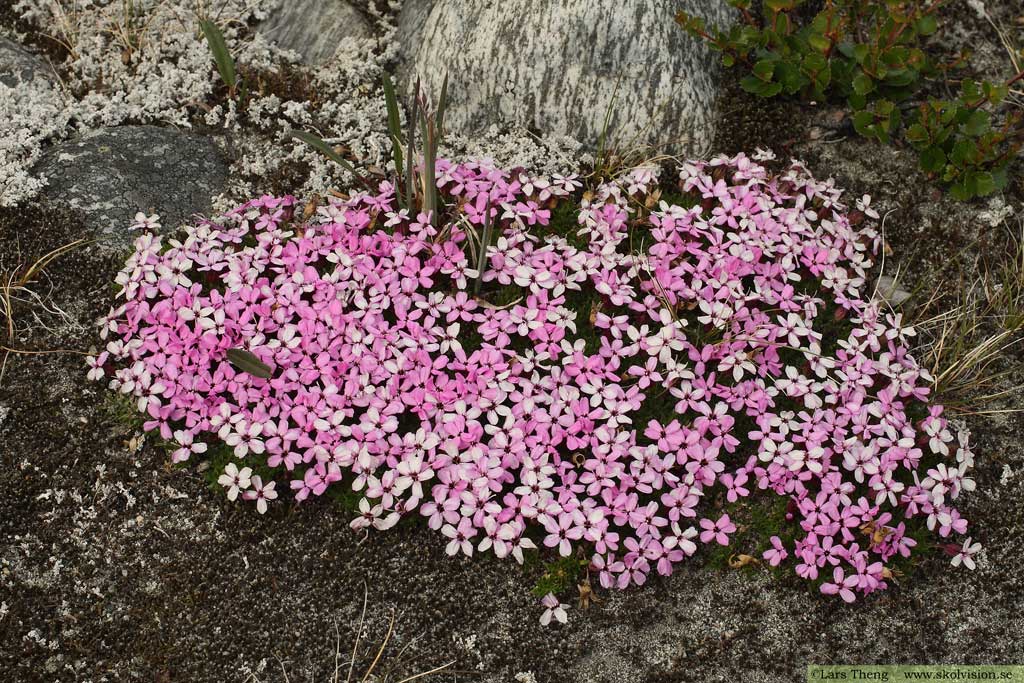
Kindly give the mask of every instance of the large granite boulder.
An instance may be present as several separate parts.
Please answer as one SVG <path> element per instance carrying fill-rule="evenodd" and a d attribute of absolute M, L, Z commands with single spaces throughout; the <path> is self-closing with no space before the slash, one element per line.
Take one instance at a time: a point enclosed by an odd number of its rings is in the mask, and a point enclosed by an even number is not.
<path fill-rule="evenodd" d="M 624 145 L 654 144 L 674 153 L 696 152 L 710 144 L 713 136 L 713 110 L 718 87 L 719 59 L 706 45 L 686 34 L 673 19 L 679 9 L 704 17 L 711 26 L 729 24 L 733 10 L 722 0 L 482 0 L 469 8 L 463 0 L 405 0 L 399 20 L 398 39 L 405 55 L 401 74 L 407 86 L 418 75 L 436 95 L 446 72 L 449 76 L 448 128 L 454 132 L 474 135 L 494 124 L 523 126 L 544 133 L 566 134 L 593 148 L 597 143 L 608 115 L 608 136 Z"/>
<path fill-rule="evenodd" d="M 37 75 L 52 81 L 52 70 L 44 59 L 30 52 L 11 40 L 0 37 L 0 82 L 7 86 L 12 87 L 23 81 L 32 81 Z"/>
<path fill-rule="evenodd" d="M 373 30 L 367 18 L 344 0 L 288 0 L 279 5 L 259 27 L 259 31 L 279 47 L 296 51 L 302 55 L 303 62 L 312 65 L 319 65 L 329 60 L 343 42 L 373 36 Z"/>
<path fill-rule="evenodd" d="M 222 190 L 229 170 L 212 141 L 203 137 L 154 126 L 126 126 L 98 130 L 59 145 L 46 154 L 35 170 L 49 181 L 45 193 L 49 199 L 83 211 L 87 226 L 93 230 L 101 243 L 114 247 L 129 246 L 137 235 L 128 230 L 136 212 L 158 213 L 163 230 L 172 230 L 192 219 L 195 214 L 209 213 L 211 198 Z"/>

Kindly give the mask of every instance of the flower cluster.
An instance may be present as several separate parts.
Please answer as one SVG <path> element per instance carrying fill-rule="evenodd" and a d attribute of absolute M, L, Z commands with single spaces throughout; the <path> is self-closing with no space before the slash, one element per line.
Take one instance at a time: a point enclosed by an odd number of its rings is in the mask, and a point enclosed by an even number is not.
<path fill-rule="evenodd" d="M 659 201 L 658 172 L 643 168 L 580 195 L 575 177 L 536 177 L 482 163 L 437 163 L 438 184 L 445 208 L 438 220 L 400 208 L 390 184 L 304 212 L 293 197 L 264 197 L 189 229 L 182 240 L 144 234 L 118 280 L 123 300 L 102 323 L 107 349 L 90 360 L 93 376 L 135 399 L 149 429 L 177 442 L 176 463 L 204 453 L 207 443 L 232 451 L 221 484 L 266 509 L 281 487 L 299 502 L 342 486 L 361 495 L 354 529 L 386 529 L 416 512 L 446 538 L 448 554 L 488 552 L 522 561 L 524 551 L 543 545 L 563 557 L 583 551 L 603 587 L 641 585 L 653 571 L 666 576 L 701 544 L 729 545 L 738 530 L 729 509 L 754 496 L 788 503 L 786 519 L 762 557 L 774 566 L 792 557 L 797 573 L 846 600 L 887 587 L 889 560 L 913 551 L 906 519 L 919 518 L 940 537 L 965 533 L 967 523 L 953 506 L 961 492 L 973 488 L 967 435 L 952 431 L 940 407 L 927 405 L 929 378 L 907 351 L 909 327 L 862 293 L 879 237 L 867 224 L 876 216 L 865 197 L 849 212 L 832 182 L 816 182 L 798 162 L 776 176 L 744 155 L 683 165 L 677 202 Z M 258 359 L 267 377 L 252 375 L 231 361 L 231 351 Z M 570 206 L 572 229 L 552 223 L 552 215 Z M 561 621 L 554 598 L 546 606 Z"/>

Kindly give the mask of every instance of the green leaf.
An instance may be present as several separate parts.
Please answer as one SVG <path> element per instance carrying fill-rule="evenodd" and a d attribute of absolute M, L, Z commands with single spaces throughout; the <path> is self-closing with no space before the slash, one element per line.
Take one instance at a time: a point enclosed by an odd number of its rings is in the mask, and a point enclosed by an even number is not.
<path fill-rule="evenodd" d="M 967 184 L 975 196 L 987 196 L 993 193 L 997 188 L 996 182 L 992 173 L 984 171 L 977 171 L 969 174 Z"/>
<path fill-rule="evenodd" d="M 788 14 L 782 13 L 775 14 L 773 25 L 773 29 L 776 34 L 780 36 L 788 36 L 792 31 L 792 23 Z"/>
<path fill-rule="evenodd" d="M 874 83 L 871 78 L 862 72 L 855 76 L 852 82 L 852 86 L 855 93 L 859 95 L 866 95 L 874 89 Z"/>
<path fill-rule="evenodd" d="M 254 354 L 244 349 L 232 348 L 227 351 L 226 356 L 228 361 L 239 370 L 258 378 L 269 379 L 272 375 L 272 368 L 264 363 Z"/>
<path fill-rule="evenodd" d="M 950 196 L 959 201 L 967 201 L 973 196 L 971 191 L 968 187 L 965 179 L 962 179 L 950 186 L 949 190 Z"/>
<path fill-rule="evenodd" d="M 964 79 L 961 84 L 961 99 L 968 102 L 974 101 L 981 98 L 983 85 L 978 82 L 971 79 Z"/>
<path fill-rule="evenodd" d="M 987 112 L 979 110 L 974 110 L 968 117 L 964 125 L 964 133 L 973 137 L 977 137 L 989 131 L 991 120 L 990 116 Z"/>
<path fill-rule="evenodd" d="M 782 84 L 770 82 L 766 82 L 753 76 L 747 76 L 740 80 L 741 86 L 745 91 L 767 98 L 777 95 L 782 89 Z"/>
<path fill-rule="evenodd" d="M 227 47 L 222 33 L 216 24 L 208 20 L 199 22 L 203 33 L 211 50 L 217 68 L 222 80 L 229 88 L 234 89 L 237 85 L 237 78 L 234 61 Z"/>
<path fill-rule="evenodd" d="M 894 47 L 883 50 L 880 54 L 880 61 L 887 66 L 895 69 L 907 67 L 911 57 L 911 50 L 904 47 Z"/>
<path fill-rule="evenodd" d="M 889 72 L 885 78 L 884 85 L 888 87 L 900 87 L 909 85 L 918 79 L 918 74 L 914 70 L 905 68 L 900 68 Z"/>
<path fill-rule="evenodd" d="M 930 137 L 927 129 L 923 125 L 916 123 L 908 127 L 905 136 L 908 141 L 915 145 L 919 145 L 928 141 Z"/>
<path fill-rule="evenodd" d="M 778 60 L 768 59 L 762 59 L 754 64 L 752 68 L 752 74 L 758 79 L 765 82 L 771 81 Z"/>
<path fill-rule="evenodd" d="M 983 82 L 982 86 L 985 96 L 991 105 L 999 105 L 1005 98 L 1009 91 L 1009 87 L 1003 84 L 992 84 L 988 82 Z"/>
<path fill-rule="evenodd" d="M 868 137 L 874 137 L 874 133 L 872 129 L 876 118 L 872 112 L 862 110 L 854 113 L 853 118 L 853 124 L 856 131 L 863 136 Z"/>
<path fill-rule="evenodd" d="M 490 244 L 491 238 L 491 226 L 492 226 L 490 197 L 488 197 L 485 203 L 484 216 L 484 224 L 481 238 L 480 251 L 478 261 L 478 273 L 474 283 L 474 295 L 479 295 L 483 280 L 484 271 L 487 264 L 487 249 Z"/>
<path fill-rule="evenodd" d="M 966 138 L 960 138 L 954 145 L 950 157 L 950 161 L 956 166 L 962 168 L 974 159 L 977 153 L 977 147 L 974 141 Z"/>
<path fill-rule="evenodd" d="M 419 103 L 418 99 L 420 88 L 420 83 L 418 78 L 415 87 L 415 92 L 411 98 L 409 107 L 408 132 L 406 139 L 408 147 L 406 156 L 407 170 L 406 178 L 407 190 L 407 197 L 409 202 L 410 208 L 413 208 L 415 203 L 415 181 L 414 177 L 415 137 L 416 121 L 419 108 Z"/>
<path fill-rule="evenodd" d="M 820 33 L 815 32 L 808 35 L 807 40 L 810 47 L 819 53 L 824 53 L 828 51 L 832 44 L 830 40 L 827 37 Z"/>
<path fill-rule="evenodd" d="M 793 95 L 810 82 L 810 79 L 802 73 L 798 67 L 788 62 L 779 62 L 775 71 L 775 75 L 779 83 L 781 83 L 787 94 Z"/>
<path fill-rule="evenodd" d="M 831 80 L 831 70 L 828 62 L 822 55 L 815 53 L 808 53 L 804 58 L 802 64 L 802 71 L 812 80 L 815 91 L 815 98 L 823 98 Z"/>
<path fill-rule="evenodd" d="M 828 68 L 828 62 L 823 55 L 815 53 L 807 53 L 802 60 L 802 66 L 809 76 Z"/>
<path fill-rule="evenodd" d="M 1002 166 L 1002 167 L 995 169 L 991 172 L 996 186 L 996 190 L 1003 190 L 1007 186 L 1009 178 L 1008 171 L 1006 166 Z"/>
<path fill-rule="evenodd" d="M 932 146 L 923 150 L 920 156 L 920 164 L 923 171 L 930 173 L 938 173 L 944 168 L 947 160 L 945 152 L 940 147 Z"/>
<path fill-rule="evenodd" d="M 931 35 L 935 33 L 938 27 L 938 23 L 936 17 L 932 14 L 921 17 L 916 24 L 916 29 L 919 34 L 923 36 Z"/>

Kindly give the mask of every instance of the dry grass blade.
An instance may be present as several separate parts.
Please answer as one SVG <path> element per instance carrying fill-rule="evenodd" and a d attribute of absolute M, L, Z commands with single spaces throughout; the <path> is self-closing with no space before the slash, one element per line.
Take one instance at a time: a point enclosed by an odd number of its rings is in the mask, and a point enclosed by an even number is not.
<path fill-rule="evenodd" d="M 947 396 L 968 394 L 989 391 L 1010 375 L 1010 371 L 997 371 L 992 368 L 1010 348 L 1021 341 L 1015 329 L 1003 330 L 986 336 L 978 322 L 962 323 L 952 318 L 940 327 L 939 337 L 932 349 L 930 370 L 937 393 Z M 978 396 L 974 401 L 984 403 L 1012 392 L 1016 387 Z"/>
<path fill-rule="evenodd" d="M 3 316 L 6 322 L 8 339 L 13 340 L 15 335 L 13 306 L 11 293 L 14 289 L 14 274 L 12 273 L 7 277 L 7 281 L 0 287 L 0 305 L 2 309 L 0 312 Z"/>
<path fill-rule="evenodd" d="M 913 326 L 920 336 L 916 355 L 921 367 L 929 373 L 935 395 L 950 408 L 964 414 L 984 414 L 1019 412 L 1023 409 L 988 408 L 987 404 L 1024 388 L 1012 380 L 1019 365 L 1010 355 L 1018 353 L 1018 346 L 1024 339 L 1024 220 L 1018 220 L 1016 230 L 1003 218 L 1000 223 L 1007 229 L 1008 237 L 1003 248 L 994 248 L 990 242 L 983 248 L 963 252 L 976 255 L 971 263 L 962 262 L 958 257 L 954 262 L 958 277 L 941 281 L 936 286 L 920 296 L 913 310 Z M 969 278 L 962 274 L 971 271 L 978 274 Z"/>
<path fill-rule="evenodd" d="M 393 633 L 396 616 L 395 610 L 392 610 L 388 630 L 382 643 L 374 659 L 361 680 L 361 683 L 366 683 L 377 665 L 387 646 Z"/>
<path fill-rule="evenodd" d="M 1024 52 L 1019 51 L 1009 33 L 1002 24 L 992 17 L 990 13 L 981 5 L 981 11 L 988 22 L 996 33 L 1002 46 L 1008 55 L 1013 72 L 1018 74 L 1024 71 Z M 1016 106 L 1024 108 L 1024 89 L 1018 88 L 1011 88 L 1006 99 Z"/>
<path fill-rule="evenodd" d="M 364 581 L 364 596 L 362 609 L 357 632 L 353 645 L 348 674 L 346 679 L 346 683 L 351 683 L 354 669 L 355 661 L 360 640 L 361 640 L 363 627 L 365 622 L 365 618 L 368 599 L 368 588 Z"/>
<path fill-rule="evenodd" d="M 47 295 L 40 295 L 29 288 L 52 262 L 88 240 L 79 239 L 49 251 L 26 267 L 16 266 L 9 272 L 0 275 L 0 313 L 7 336 L 6 343 L 0 346 L 3 356 L 0 366 L 0 382 L 4 379 L 8 358 L 12 354 L 36 355 L 58 353 L 81 353 L 83 352 L 60 349 L 39 351 L 14 348 L 13 345 L 18 329 L 16 322 L 16 306 L 20 304 L 28 306 L 39 327 L 48 331 L 52 331 L 33 309 L 37 309 L 61 319 L 68 324 L 77 325 L 73 318 L 54 304 L 47 302 Z"/>
<path fill-rule="evenodd" d="M 56 259 L 87 241 L 83 238 L 74 241 L 50 251 L 32 264 L 19 279 L 17 284 L 22 287 L 31 282 L 33 278 L 37 275 Z"/>
<path fill-rule="evenodd" d="M 972 281 L 962 280 L 957 283 L 942 282 L 931 294 L 920 310 L 933 312 L 914 323 L 922 339 L 920 358 L 922 366 L 930 373 L 935 393 L 955 410 L 987 413 L 991 411 L 973 409 L 1021 389 L 1018 385 L 1006 386 L 1014 370 L 999 367 L 1006 364 L 1007 356 L 1024 338 L 1024 239 L 1011 234 L 1010 248 L 995 265 L 980 264 L 980 275 Z M 954 292 L 954 301 L 950 303 L 950 292 Z"/>
<path fill-rule="evenodd" d="M 456 662 L 453 661 L 425 672 L 420 673 L 403 679 L 396 683 L 409 683 L 412 681 L 441 672 L 451 667 Z"/>

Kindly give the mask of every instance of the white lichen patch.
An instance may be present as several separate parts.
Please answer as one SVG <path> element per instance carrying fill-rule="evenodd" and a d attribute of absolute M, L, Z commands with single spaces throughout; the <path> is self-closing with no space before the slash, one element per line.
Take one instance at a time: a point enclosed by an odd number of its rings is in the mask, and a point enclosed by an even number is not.
<path fill-rule="evenodd" d="M 358 167 L 388 167 L 390 151 L 381 78 L 398 60 L 395 17 L 401 3 L 394 2 L 382 13 L 375 2 L 364 0 L 361 8 L 373 21 L 374 37 L 344 41 L 331 59 L 315 67 L 301 66 L 297 52 L 276 48 L 260 30 L 261 22 L 274 12 L 281 0 L 227 0 L 205 10 L 190 0 L 155 0 L 127 3 L 92 0 L 19 0 L 14 6 L 21 16 L 67 47 L 67 60 L 55 66 L 59 80 L 52 81 L 40 76 L 13 89 L 0 84 L 0 206 L 13 206 L 40 193 L 46 182 L 31 171 L 51 144 L 78 133 L 121 124 L 158 124 L 196 131 L 212 136 L 233 163 L 225 192 L 214 200 L 214 211 L 225 209 L 252 195 L 269 192 L 272 178 L 289 168 L 287 191 L 300 195 L 320 194 L 352 182 L 345 171 L 290 136 L 293 130 L 306 130 L 343 149 Z M 568 172 L 577 166 L 579 143 L 565 138 L 538 140 L 523 132 L 494 131 L 478 140 L 450 139 L 444 151 L 450 158 L 489 157 L 500 162 L 550 172 Z M 244 81 L 245 96 L 228 99 L 199 24 L 201 17 L 217 22 Z"/>

